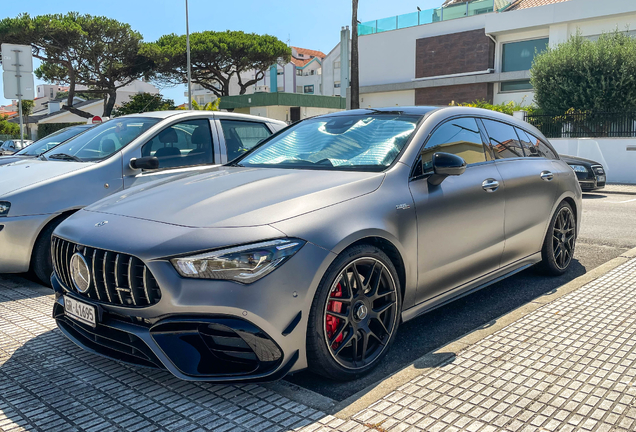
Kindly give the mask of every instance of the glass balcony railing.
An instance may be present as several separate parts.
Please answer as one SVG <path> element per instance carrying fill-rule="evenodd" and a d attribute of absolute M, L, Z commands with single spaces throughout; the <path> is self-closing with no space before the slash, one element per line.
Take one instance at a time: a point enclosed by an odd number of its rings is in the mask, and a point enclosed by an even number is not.
<path fill-rule="evenodd" d="M 405 14 L 362 23 L 358 25 L 358 35 L 362 36 L 377 33 L 443 21 L 486 13 L 495 11 L 495 0 L 474 0 L 463 3 L 420 11 Z M 508 4 L 508 1 L 503 2 Z"/>

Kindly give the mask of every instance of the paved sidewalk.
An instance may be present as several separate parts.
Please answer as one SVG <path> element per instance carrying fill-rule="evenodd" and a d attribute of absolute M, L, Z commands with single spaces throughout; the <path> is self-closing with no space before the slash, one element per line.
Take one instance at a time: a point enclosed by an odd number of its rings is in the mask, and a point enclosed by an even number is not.
<path fill-rule="evenodd" d="M 53 301 L 48 291 L 18 284 L 0 276 L 0 430 L 177 430 L 254 431 L 276 430 L 329 431 L 490 431 L 499 430 L 522 431 L 634 431 L 636 426 L 636 259 L 632 259 L 603 276 L 574 291 L 547 304 L 454 355 L 435 368 L 428 368 L 377 402 L 347 419 L 340 419 L 292 400 L 261 385 L 227 386 L 182 382 L 163 372 L 125 366 L 84 352 L 65 339 L 56 329 L 50 313 Z"/>

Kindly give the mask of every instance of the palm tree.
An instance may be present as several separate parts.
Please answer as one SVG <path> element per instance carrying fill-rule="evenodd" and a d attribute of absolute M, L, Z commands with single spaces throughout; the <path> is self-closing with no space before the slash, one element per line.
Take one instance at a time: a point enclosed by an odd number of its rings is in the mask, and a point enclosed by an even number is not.
<path fill-rule="evenodd" d="M 218 111 L 219 110 L 220 98 L 216 98 L 213 102 L 208 102 L 207 104 L 201 105 L 197 103 L 193 98 L 192 102 L 192 110 Z M 180 110 L 187 110 L 188 108 L 184 106 L 185 107 L 180 107 L 176 109 Z"/>
<path fill-rule="evenodd" d="M 351 73 L 350 84 L 351 88 L 350 95 L 351 99 L 350 106 L 351 109 L 358 109 L 360 105 L 359 104 L 359 62 L 358 39 L 358 21 L 357 17 L 358 7 L 358 0 L 352 0 L 352 33 L 351 40 L 352 38 L 351 55 Z"/>

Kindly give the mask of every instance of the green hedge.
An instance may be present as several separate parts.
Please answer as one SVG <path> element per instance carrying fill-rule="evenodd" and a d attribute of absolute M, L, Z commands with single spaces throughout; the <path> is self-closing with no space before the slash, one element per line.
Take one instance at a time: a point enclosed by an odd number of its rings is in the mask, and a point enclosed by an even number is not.
<path fill-rule="evenodd" d="M 74 122 L 72 123 L 44 123 L 38 125 L 38 129 L 37 138 L 40 139 L 52 133 L 71 126 L 87 124 L 84 122 Z"/>

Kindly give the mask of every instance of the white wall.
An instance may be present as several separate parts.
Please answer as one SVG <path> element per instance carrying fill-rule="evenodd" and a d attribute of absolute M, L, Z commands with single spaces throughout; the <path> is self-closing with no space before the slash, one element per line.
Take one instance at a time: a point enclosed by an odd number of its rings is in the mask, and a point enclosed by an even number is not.
<path fill-rule="evenodd" d="M 366 93 L 361 95 L 360 106 L 362 108 L 369 108 L 367 107 L 375 108 L 397 106 L 411 106 L 415 105 L 415 90 L 408 90 L 404 91 L 387 92 L 375 93 Z"/>
<path fill-rule="evenodd" d="M 484 14 L 469 17 L 385 32 L 362 36 L 359 38 L 360 68 L 360 85 L 363 86 L 394 83 L 409 82 L 415 78 L 416 39 L 485 28 L 485 16 L 490 14 Z"/>
<path fill-rule="evenodd" d="M 577 156 L 599 162 L 604 166 L 607 174 L 607 181 L 610 183 L 623 183 L 636 184 L 636 151 L 627 151 L 627 146 L 636 146 L 636 138 L 590 138 L 572 139 L 562 138 L 560 139 L 550 139 L 550 141 L 559 154 Z"/>

